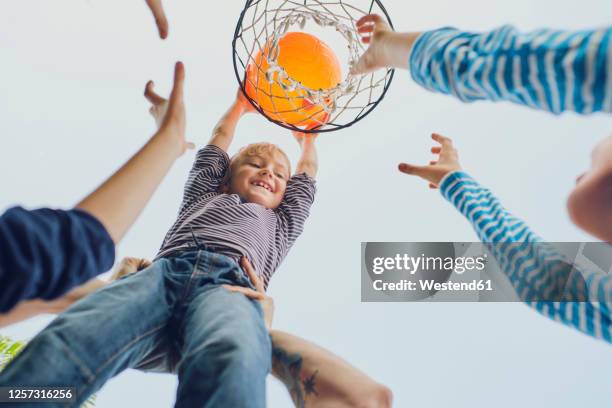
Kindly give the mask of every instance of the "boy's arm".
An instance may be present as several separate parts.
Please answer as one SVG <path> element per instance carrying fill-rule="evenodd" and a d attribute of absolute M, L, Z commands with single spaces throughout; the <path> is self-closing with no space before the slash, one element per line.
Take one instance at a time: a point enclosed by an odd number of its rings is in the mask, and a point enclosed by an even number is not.
<path fill-rule="evenodd" d="M 209 144 L 214 145 L 227 152 L 233 140 L 237 124 L 243 115 L 255 111 L 253 107 L 250 103 L 244 96 L 241 90 L 239 88 L 235 101 L 229 109 L 221 118 L 215 127 L 211 138 Z"/>
<path fill-rule="evenodd" d="M 318 170 L 318 158 L 315 141 L 319 134 L 308 134 L 294 131 L 293 134 L 300 146 L 301 150 L 301 155 L 297 165 L 295 174 L 306 173 L 309 177 L 315 178 Z"/>
<path fill-rule="evenodd" d="M 573 32 L 545 29 L 527 33 L 521 33 L 511 26 L 504 26 L 489 32 L 481 33 L 464 32 L 453 28 L 443 28 L 422 33 L 396 33 L 378 16 L 367 16 L 358 21 L 358 29 L 362 34 L 362 41 L 371 45 L 369 49 L 355 66 L 353 73 L 363 73 L 385 66 L 410 69 L 414 80 L 422 86 L 432 91 L 453 95 L 464 101 L 486 100 L 504 100 L 555 113 L 570 111 L 586 114 L 599 111 L 612 112 L 612 27 Z"/>
<path fill-rule="evenodd" d="M 434 189 L 439 187 L 442 193 L 472 224 L 479 237 L 491 250 L 501 268 L 513 285 L 519 298 L 537 311 L 554 320 L 558 320 L 587 334 L 612 342 L 610 313 L 606 304 L 612 295 L 609 291 L 612 280 L 612 276 L 597 274 L 568 263 L 564 256 L 541 240 L 525 223 L 508 212 L 491 192 L 483 187 L 461 170 L 455 150 L 450 139 L 434 134 L 434 139 L 442 145 L 431 150 L 435 154 L 439 154 L 439 159 L 428 166 L 400 165 L 400 171 L 426 179 Z M 559 300 L 554 302 L 549 299 Z"/>
<path fill-rule="evenodd" d="M 184 66 L 179 62 L 175 66 L 174 85 L 166 110 L 160 120 L 160 128 L 143 148 L 138 152 L 122 167 L 96 190 L 80 202 L 76 207 L 86 211 L 96 217 L 107 229 L 114 242 L 118 243 L 139 215 L 168 171 L 175 161 L 179 157 L 189 148 L 194 148 L 193 144 L 185 142 L 185 110 L 183 100 Z M 152 83 L 148 83 L 147 88 L 147 96 L 151 99 L 161 98 L 154 94 L 150 94 Z"/>

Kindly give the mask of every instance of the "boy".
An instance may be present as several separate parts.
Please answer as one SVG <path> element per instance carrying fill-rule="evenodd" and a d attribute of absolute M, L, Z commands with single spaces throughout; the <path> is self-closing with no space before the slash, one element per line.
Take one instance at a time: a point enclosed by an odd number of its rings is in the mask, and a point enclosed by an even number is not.
<path fill-rule="evenodd" d="M 0 386 L 74 386 L 77 396 L 73 406 L 78 406 L 109 379 L 129 367 L 150 367 L 151 358 L 161 350 L 176 350 L 179 360 L 175 368 L 179 376 L 176 407 L 265 407 L 265 378 L 270 370 L 271 348 L 259 303 L 228 290 L 221 285 L 252 286 L 236 260 L 242 256 L 250 257 L 257 273 L 266 284 L 301 232 L 314 198 L 317 163 L 314 136 L 296 135 L 303 151 L 295 174 L 291 179 L 289 161 L 279 148 L 269 144 L 257 144 L 244 148 L 230 161 L 226 151 L 232 140 L 238 119 L 253 108 L 239 95 L 236 101 L 219 122 L 208 145 L 199 151 L 187 182 L 178 219 L 167 234 L 157 259 L 152 266 L 91 295 L 62 314 L 34 339 L 0 375 Z M 165 118 L 168 102 L 154 93 L 150 82 L 145 95 L 153 104 L 151 112 L 159 124 Z"/>
<path fill-rule="evenodd" d="M 403 163 L 398 167 L 401 172 L 425 179 L 431 188 L 439 188 L 442 194 L 471 222 L 481 241 L 489 245 L 501 268 L 508 277 L 520 298 L 542 314 L 594 337 L 612 342 L 612 323 L 609 306 L 612 295 L 612 276 L 587 270 L 567 262 L 564 256 L 543 242 L 525 223 L 508 212 L 488 189 L 481 186 L 460 168 L 457 152 L 450 139 L 436 134 L 431 137 L 441 145 L 432 148 L 431 152 L 440 156 L 425 167 Z M 576 224 L 601 239 L 609 242 L 612 238 L 612 194 L 612 159 L 612 136 L 600 143 L 593 151 L 591 169 L 577 180 L 577 184 L 568 201 L 568 207 Z M 509 243 L 523 243 L 521 251 L 517 251 L 517 245 L 502 245 Z M 600 225 L 596 225 L 596 218 Z"/>

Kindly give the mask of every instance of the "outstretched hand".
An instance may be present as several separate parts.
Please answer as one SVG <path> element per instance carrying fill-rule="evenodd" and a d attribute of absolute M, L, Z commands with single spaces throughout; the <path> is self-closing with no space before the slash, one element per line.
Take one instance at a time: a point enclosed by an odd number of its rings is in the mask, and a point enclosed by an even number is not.
<path fill-rule="evenodd" d="M 274 303 L 272 298 L 266 295 L 263 283 L 254 270 L 254 269 L 246 257 L 242 257 L 240 263 L 242 267 L 255 287 L 255 290 L 241 286 L 223 285 L 229 291 L 243 294 L 249 298 L 259 301 L 262 307 L 264 316 L 264 321 L 267 329 L 271 331 L 274 309 Z"/>
<path fill-rule="evenodd" d="M 356 23 L 357 30 L 361 38 L 361 43 L 370 45 L 361 57 L 351 68 L 351 74 L 356 75 L 363 75 L 385 67 L 401 68 L 408 69 L 409 56 L 413 45 L 420 33 L 400 33 L 394 32 L 392 28 L 383 17 L 375 14 L 371 14 L 363 17 Z"/>
<path fill-rule="evenodd" d="M 166 133 L 176 138 L 179 144 L 179 153 L 182 154 L 187 149 L 191 149 L 195 148 L 195 144 L 185 141 L 186 119 L 185 108 L 183 98 L 183 90 L 185 75 L 185 70 L 182 62 L 177 62 L 175 66 L 174 83 L 169 99 L 163 98 L 154 91 L 154 85 L 153 81 L 149 81 L 146 85 L 144 94 L 146 98 L 152 105 L 149 111 L 154 118 L 159 129 L 159 133 Z"/>
<path fill-rule="evenodd" d="M 440 146 L 435 146 L 431 148 L 431 152 L 438 155 L 438 160 L 430 161 L 429 165 L 423 166 L 418 166 L 405 163 L 401 163 L 398 167 L 400 171 L 406 174 L 418 176 L 429 182 L 429 187 L 434 189 L 439 187 L 440 181 L 448 174 L 452 172 L 461 170 L 458 157 L 458 152 L 454 147 L 451 139 L 438 134 L 432 134 L 432 139 L 440 144 Z"/>
<path fill-rule="evenodd" d="M 168 23 L 163 7 L 161 0 L 145 0 L 152 13 L 156 23 L 158 29 L 159 35 L 161 39 L 166 39 L 168 35 L 169 28 Z"/>
<path fill-rule="evenodd" d="M 390 59 L 388 55 L 389 51 L 386 45 L 386 39 L 393 30 L 381 16 L 374 14 L 362 17 L 356 24 L 359 35 L 360 34 L 362 43 L 369 45 L 368 49 L 351 69 L 351 74 L 357 75 L 360 74 L 365 74 L 390 65 L 389 61 Z"/>

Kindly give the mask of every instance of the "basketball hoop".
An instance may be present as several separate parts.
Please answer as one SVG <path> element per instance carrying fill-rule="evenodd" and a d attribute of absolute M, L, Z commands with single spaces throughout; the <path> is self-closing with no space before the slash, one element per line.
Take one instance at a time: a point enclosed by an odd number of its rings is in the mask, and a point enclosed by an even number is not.
<path fill-rule="evenodd" d="M 355 23 L 364 15 L 376 13 L 384 16 L 392 28 L 392 23 L 384 7 L 379 0 L 340 0 L 332 1 L 310 0 L 247 0 L 238 22 L 232 44 L 234 69 L 243 93 L 255 108 L 269 120 L 284 128 L 310 133 L 330 132 L 351 126 L 369 114 L 385 96 L 394 75 L 394 69 L 379 70 L 365 75 L 353 75 L 348 72 L 343 80 L 340 76 L 340 69 L 334 53 L 327 45 L 308 33 L 303 33 L 307 24 L 322 28 L 331 28 L 340 34 L 348 49 L 348 68 L 353 66 L 366 49 L 361 42 Z M 303 57 L 298 63 L 297 59 L 298 54 Z M 310 62 L 314 67 L 308 72 Z M 308 55 L 311 51 L 319 54 Z"/>

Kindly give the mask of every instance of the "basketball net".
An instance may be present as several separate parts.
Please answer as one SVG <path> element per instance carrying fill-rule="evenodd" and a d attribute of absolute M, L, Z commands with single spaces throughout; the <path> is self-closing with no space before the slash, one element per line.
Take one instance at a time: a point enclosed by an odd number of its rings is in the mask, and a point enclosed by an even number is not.
<path fill-rule="evenodd" d="M 246 74 L 247 67 L 253 67 L 266 78 L 269 84 L 276 82 L 284 92 L 286 100 L 290 102 L 294 112 L 303 114 L 305 121 L 314 121 L 316 126 L 305 131 L 319 132 L 337 130 L 351 125 L 367 115 L 382 99 L 393 77 L 393 69 L 381 70 L 365 75 L 352 75 L 349 70 L 366 50 L 361 41 L 355 24 L 359 18 L 372 12 L 377 12 L 389 18 L 379 1 L 355 0 L 351 3 L 363 3 L 365 10 L 343 0 L 330 1 L 310 0 L 303 1 L 281 0 L 248 0 L 239 22 L 234 40 L 234 64 L 238 79 L 243 85 L 243 92 L 246 86 L 245 81 L 249 81 L 251 86 L 271 98 L 279 99 L 279 95 L 272 95 L 266 92 L 259 82 L 259 75 L 254 83 Z M 325 89 L 311 89 L 289 75 L 278 62 L 280 51 L 279 42 L 288 31 L 298 29 L 302 32 L 310 20 L 320 27 L 335 29 L 347 43 L 349 58 L 348 63 L 349 71 L 343 81 L 333 88 Z M 293 125 L 271 118 L 267 115 L 281 113 L 276 111 L 267 111 L 244 92 L 246 96 L 262 114 L 281 126 L 295 130 L 303 130 Z M 320 107 L 316 112 L 305 112 L 302 104 L 295 104 L 296 99 L 306 99 L 309 105 L 316 105 Z M 264 56 L 268 65 L 264 71 L 254 56 L 265 49 Z M 324 111 L 325 122 L 319 119 Z"/>

